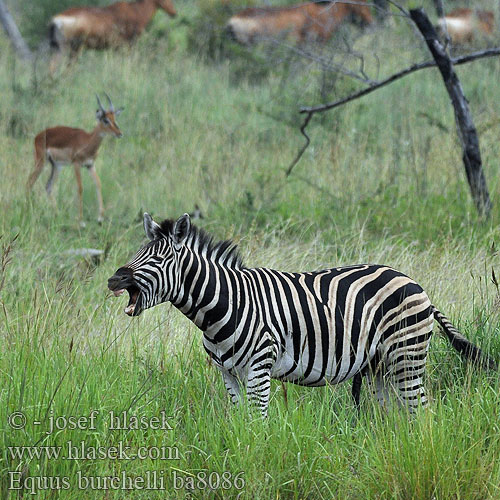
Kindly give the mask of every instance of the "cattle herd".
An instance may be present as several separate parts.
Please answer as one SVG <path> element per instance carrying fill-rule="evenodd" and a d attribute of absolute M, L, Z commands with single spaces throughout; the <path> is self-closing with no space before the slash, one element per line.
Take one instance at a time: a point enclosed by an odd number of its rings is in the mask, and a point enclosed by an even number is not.
<path fill-rule="evenodd" d="M 343 22 L 352 20 L 366 27 L 374 23 L 372 11 L 375 7 L 364 0 L 320 0 L 291 6 L 277 7 L 264 6 L 244 9 L 227 19 L 226 32 L 229 37 L 242 44 L 249 45 L 267 39 L 286 37 L 298 43 L 326 43 Z M 62 56 L 68 54 L 72 59 L 82 48 L 93 49 L 107 49 L 133 42 L 145 29 L 159 8 L 173 18 L 177 14 L 172 0 L 137 0 L 133 2 L 117 2 L 105 7 L 72 7 L 52 17 L 49 27 L 49 40 L 54 53 L 50 63 L 50 69 L 52 73 L 59 67 Z M 96 184 L 99 206 L 99 221 L 103 216 L 103 205 L 99 178 L 95 170 L 94 162 L 104 134 L 121 135 L 115 119 L 120 110 L 115 111 L 109 98 L 109 108 L 106 112 L 98 98 L 97 127 L 91 132 L 62 126 L 43 130 L 35 139 L 35 166 L 26 186 L 30 191 L 47 160 L 51 164 L 52 170 L 46 189 L 49 194 L 62 164 L 74 164 L 80 203 L 80 221 L 83 225 L 80 167 L 87 167 Z M 473 42 L 481 38 L 492 36 L 495 28 L 494 12 L 467 8 L 458 8 L 438 20 L 436 28 L 456 45 Z"/>

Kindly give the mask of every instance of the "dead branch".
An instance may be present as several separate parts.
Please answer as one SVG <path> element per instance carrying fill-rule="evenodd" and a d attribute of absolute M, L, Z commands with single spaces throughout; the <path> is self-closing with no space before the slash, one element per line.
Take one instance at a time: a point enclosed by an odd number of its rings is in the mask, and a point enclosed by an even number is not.
<path fill-rule="evenodd" d="M 456 73 L 452 62 L 445 49 L 439 40 L 436 32 L 425 12 L 422 8 L 410 10 L 410 16 L 422 34 L 431 53 L 435 60 L 452 103 L 454 111 L 457 130 L 463 153 L 463 161 L 471 193 L 477 209 L 480 215 L 488 217 L 491 211 L 491 202 L 485 177 L 482 168 L 482 163 L 479 144 L 479 140 L 473 119 L 460 81 Z"/>
<path fill-rule="evenodd" d="M 288 177 L 291 173 L 293 169 L 300 159 L 305 151 L 308 147 L 310 143 L 310 138 L 306 132 L 306 129 L 313 114 L 311 111 L 307 115 L 300 129 L 301 133 L 305 137 L 306 141 L 304 145 L 299 151 L 294 159 L 288 168 L 285 173 L 285 177 Z"/>
<path fill-rule="evenodd" d="M 421 63 L 417 63 L 385 79 L 370 86 L 334 102 L 313 107 L 302 107 L 299 113 L 314 113 L 327 111 L 364 96 L 398 80 L 412 73 L 423 69 L 437 66 L 436 61 L 426 61 Z M 496 56 L 500 55 L 500 47 L 480 51 L 450 59 L 454 65 L 460 65 L 483 58 Z"/>
<path fill-rule="evenodd" d="M 377 83 L 365 76 L 364 71 L 360 71 L 361 76 L 355 72 L 352 71 L 340 64 L 327 60 L 321 56 L 298 46 L 290 44 L 276 38 L 268 37 L 267 41 L 284 48 L 290 52 L 309 60 L 318 63 L 323 69 L 334 72 L 338 72 L 346 76 L 350 77 L 369 85 Z M 350 55 L 359 58 L 359 55 L 349 52 Z"/>
<path fill-rule="evenodd" d="M 16 51 L 22 59 L 31 60 L 33 56 L 28 46 L 24 40 L 15 22 L 7 8 L 3 0 L 0 0 L 0 21 L 8 37 L 11 41 Z"/>
<path fill-rule="evenodd" d="M 332 103 L 311 107 L 303 107 L 299 110 L 301 114 L 307 114 L 305 120 L 300 128 L 301 133 L 306 137 L 306 142 L 289 166 L 286 171 L 286 176 L 288 177 L 307 149 L 310 143 L 310 137 L 306 134 L 306 129 L 312 117 L 315 113 L 321 113 L 335 108 L 360 98 L 396 81 L 414 72 L 427 68 L 437 66 L 436 61 L 428 61 L 415 64 L 385 79 L 359 91 L 349 95 Z M 454 65 L 460 65 L 483 58 L 496 56 L 500 55 L 500 47 L 480 51 L 450 59 Z"/>

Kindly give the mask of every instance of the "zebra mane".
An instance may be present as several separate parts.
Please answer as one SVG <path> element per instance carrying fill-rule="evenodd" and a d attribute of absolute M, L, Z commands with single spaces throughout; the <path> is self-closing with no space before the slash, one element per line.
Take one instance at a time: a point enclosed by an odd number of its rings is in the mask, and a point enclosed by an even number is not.
<path fill-rule="evenodd" d="M 214 238 L 204 230 L 191 224 L 188 236 L 187 236 L 185 245 L 196 253 L 202 255 L 212 262 L 224 265 L 226 267 L 234 269 L 242 269 L 243 263 L 237 245 L 231 240 L 214 241 Z M 175 221 L 171 219 L 166 219 L 160 223 L 161 232 L 166 236 L 172 236 Z"/>

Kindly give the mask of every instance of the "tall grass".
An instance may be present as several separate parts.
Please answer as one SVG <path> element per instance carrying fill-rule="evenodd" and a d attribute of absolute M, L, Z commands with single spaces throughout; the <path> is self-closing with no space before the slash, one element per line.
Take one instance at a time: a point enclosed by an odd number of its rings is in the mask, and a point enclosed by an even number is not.
<path fill-rule="evenodd" d="M 250 407 L 233 408 L 217 371 L 206 361 L 199 332 L 171 306 L 160 306 L 132 320 L 124 315 L 122 299 L 110 299 L 105 280 L 134 253 L 143 240 L 142 213 L 172 217 L 200 206 L 206 217 L 200 223 L 218 238 L 235 238 L 247 266 L 266 266 L 287 270 L 308 270 L 358 262 L 386 263 L 404 271 L 424 286 L 433 301 L 471 339 L 498 359 L 500 294 L 491 277 L 500 275 L 498 255 L 499 186 L 496 168 L 500 65 L 493 59 L 458 69 L 480 133 L 484 165 L 494 206 L 491 220 L 479 222 L 468 192 L 447 95 L 435 71 L 422 72 L 311 123 L 312 144 L 289 178 L 283 174 L 304 139 L 298 132 L 296 107 L 319 99 L 319 72 L 304 73 L 279 66 L 256 82 L 234 77 L 231 58 L 208 64 L 189 51 L 186 24 L 166 24 L 166 36 L 158 39 L 164 20 L 158 16 L 152 29 L 132 48 L 114 52 L 87 53 L 55 80 L 48 79 L 41 61 L 36 74 L 16 62 L 6 42 L 0 38 L 0 167 L 3 175 L 0 190 L 0 243 L 4 259 L 0 258 L 0 475 L 0 499 L 17 498 L 17 492 L 8 489 L 8 471 L 21 471 L 23 478 L 46 476 L 68 477 L 72 487 L 59 493 L 37 487 L 37 498 L 180 498 L 317 499 L 499 499 L 499 377 L 469 369 L 438 334 L 432 340 L 426 385 L 433 404 L 410 420 L 400 411 L 382 414 L 365 388 L 360 417 L 355 413 L 347 387 L 299 388 L 273 383 L 269 418 L 263 422 Z M 106 221 L 98 226 L 94 187 L 84 173 L 85 230 L 78 227 L 75 182 L 70 168 L 63 170 L 55 188 L 55 207 L 46 200 L 42 177 L 28 199 L 23 189 L 33 163 L 32 141 L 36 133 L 49 125 L 62 124 L 90 129 L 94 126 L 95 92 L 103 91 L 126 108 L 119 121 L 125 137 L 105 139 L 97 161 L 106 207 Z M 180 454 L 169 460 L 86 459 L 82 460 L 12 458 L 8 446 L 66 446 L 69 441 L 108 448 L 121 442 L 135 452 L 139 446 L 177 448 Z M 360 36 L 357 48 L 384 53 L 382 73 L 427 55 L 405 39 L 409 34 L 400 22 L 393 29 Z M 77 490 L 77 471 L 87 476 L 145 476 L 147 471 L 158 471 L 168 491 Z M 174 473 L 185 478 L 204 473 L 243 473 L 244 489 L 174 489 Z M 163 409 L 173 430 L 109 430 L 109 411 L 155 418 Z M 47 435 L 51 416 L 89 416 L 92 410 L 99 410 L 96 429 L 62 429 Z M 106 251 L 98 262 L 83 259 L 65 251 L 85 246 Z M 26 428 L 17 431 L 8 425 L 8 416 L 17 410 L 27 415 Z M 192 3 L 179 7 L 179 18 L 193 17 Z M 324 98 L 333 98 L 338 87 L 330 89 Z"/>

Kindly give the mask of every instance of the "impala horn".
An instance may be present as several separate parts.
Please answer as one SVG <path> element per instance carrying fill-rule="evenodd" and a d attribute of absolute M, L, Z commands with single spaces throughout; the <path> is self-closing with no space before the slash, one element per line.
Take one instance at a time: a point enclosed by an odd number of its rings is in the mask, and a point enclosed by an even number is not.
<path fill-rule="evenodd" d="M 111 99 L 107 93 L 105 93 L 106 96 L 109 103 L 110 111 L 113 113 L 115 113 L 115 109 L 111 100 Z"/>
<path fill-rule="evenodd" d="M 104 108 L 103 107 L 98 95 L 96 93 L 96 96 L 98 104 L 99 107 L 101 112 L 105 114 L 106 112 Z"/>

